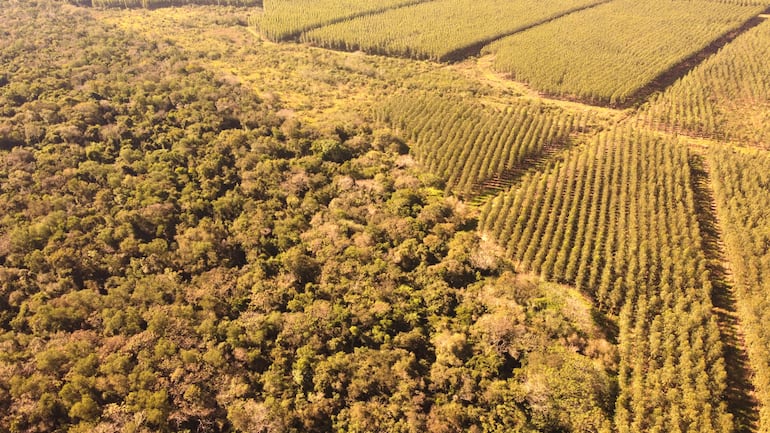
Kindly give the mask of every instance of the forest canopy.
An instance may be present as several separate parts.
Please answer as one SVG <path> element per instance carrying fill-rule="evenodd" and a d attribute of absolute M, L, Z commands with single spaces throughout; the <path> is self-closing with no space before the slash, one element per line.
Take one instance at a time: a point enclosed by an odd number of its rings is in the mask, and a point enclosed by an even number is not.
<path fill-rule="evenodd" d="M 766 361 L 770 227 L 769 85 L 768 71 L 770 0 L 556 0 L 269 0 L 262 7 L 251 1 L 0 1 L 0 355 L 0 432 L 623 432 L 770 432 L 770 370 Z"/>
<path fill-rule="evenodd" d="M 609 430 L 615 392 L 615 348 L 594 323 L 591 304 L 572 289 L 516 273 L 501 251 L 477 234 L 475 209 L 443 193 L 444 181 L 419 169 L 401 140 L 373 124 L 344 125 L 322 131 L 286 114 L 277 98 L 264 99 L 239 82 L 224 77 L 168 40 L 150 40 L 98 21 L 89 12 L 42 1 L 35 5 L 15 3 L 2 6 L 0 111 L 0 430 L 12 432 L 173 431 L 519 431 Z"/>

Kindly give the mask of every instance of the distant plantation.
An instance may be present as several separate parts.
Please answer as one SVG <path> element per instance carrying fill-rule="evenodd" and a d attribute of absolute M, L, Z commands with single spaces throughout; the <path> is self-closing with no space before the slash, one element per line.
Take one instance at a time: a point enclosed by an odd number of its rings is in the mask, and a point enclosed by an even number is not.
<path fill-rule="evenodd" d="M 495 67 L 500 71 L 509 73 L 517 80 L 525 81 L 540 91 L 596 102 L 616 104 L 627 102 L 646 85 L 689 56 L 703 49 L 720 36 L 736 28 L 761 11 L 762 7 L 704 1 L 642 0 L 618 0 L 567 16 L 498 41 L 484 50 L 495 55 Z"/>
<path fill-rule="evenodd" d="M 652 99 L 647 110 L 643 114 L 651 126 L 668 130 L 714 138 L 736 140 L 746 144 L 770 146 L 770 79 L 770 22 L 766 21 L 741 36 L 700 65 L 661 94 Z"/>
<path fill-rule="evenodd" d="M 710 284 L 703 254 L 699 248 L 701 240 L 695 217 L 687 150 L 676 141 L 622 128 L 601 134 L 586 150 L 577 150 L 545 172 L 534 174 L 487 204 L 480 219 L 481 229 L 502 244 L 522 268 L 538 272 L 545 278 L 573 284 L 591 294 L 601 309 L 619 313 L 618 323 L 620 348 L 619 394 L 616 406 L 616 425 L 620 431 L 635 432 L 664 431 L 729 431 L 730 419 L 720 398 L 725 388 L 725 375 L 718 330 L 711 311 Z M 661 406 L 672 416 L 655 415 Z"/>
<path fill-rule="evenodd" d="M 410 94 L 399 94 L 387 101 L 379 111 L 378 116 L 404 135 L 413 146 L 411 151 L 430 171 L 446 179 L 448 188 L 466 195 L 478 190 L 483 182 L 492 178 L 504 176 L 552 148 L 563 144 L 576 125 L 573 115 L 563 111 L 533 103 L 522 102 L 500 109 L 491 108 L 453 98 L 443 98 L 415 92 Z"/>
<path fill-rule="evenodd" d="M 428 0 L 288 0 L 267 0 L 264 5 L 265 14 L 259 18 L 258 26 L 265 36 L 274 41 L 286 40 L 297 36 L 303 32 L 320 26 L 327 25 L 343 20 L 366 14 L 381 12 L 388 9 L 418 3 Z"/>
<path fill-rule="evenodd" d="M 444 61 L 465 57 L 476 45 L 476 51 L 493 40 L 581 8 L 601 2 L 597 0 L 550 0 L 546 2 L 535 0 L 490 0 L 482 2 L 475 0 L 437 0 L 408 7 L 395 9 L 379 14 L 369 15 L 314 30 L 302 36 L 302 40 L 330 48 L 348 50 L 362 50 L 369 53 Z"/>

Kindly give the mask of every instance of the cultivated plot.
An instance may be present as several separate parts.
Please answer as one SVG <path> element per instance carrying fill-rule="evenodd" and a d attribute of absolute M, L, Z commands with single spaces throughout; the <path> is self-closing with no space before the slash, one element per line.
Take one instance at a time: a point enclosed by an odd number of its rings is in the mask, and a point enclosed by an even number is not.
<path fill-rule="evenodd" d="M 494 67 L 545 92 L 597 102 L 614 104 L 628 102 L 644 87 L 671 68 L 705 48 L 716 39 L 741 25 L 761 12 L 764 6 L 747 6 L 707 1 L 639 0 L 618 0 L 576 13 L 497 41 L 484 50 L 495 55 Z"/>
<path fill-rule="evenodd" d="M 535 103 L 520 102 L 501 109 L 485 107 L 478 103 L 463 101 L 458 98 L 444 98 L 420 92 L 411 92 L 394 96 L 377 109 L 378 116 L 404 135 L 411 142 L 413 155 L 431 171 L 445 179 L 449 188 L 461 193 L 469 194 L 478 190 L 482 182 L 494 177 L 500 177 L 545 153 L 550 148 L 563 144 L 575 126 L 575 116 L 562 110 Z"/>
<path fill-rule="evenodd" d="M 770 63 L 770 21 L 765 21 L 739 37 L 652 100 L 643 115 L 651 125 L 673 131 L 737 141 L 766 148 L 770 147 Z"/>
<path fill-rule="evenodd" d="M 272 40 L 283 40 L 295 37 L 304 31 L 360 15 L 381 12 L 388 9 L 418 3 L 425 0 L 266 0 L 264 4 L 264 14 L 258 21 L 258 27 L 265 36 Z"/>
<path fill-rule="evenodd" d="M 619 349 L 619 394 L 616 406 L 616 425 L 619 431 L 634 432 L 665 431 L 731 431 L 731 419 L 721 398 L 725 388 L 725 373 L 718 331 L 711 309 L 709 277 L 700 243 L 699 227 L 695 217 L 687 148 L 676 141 L 628 128 L 621 128 L 600 135 L 588 148 L 572 150 L 563 161 L 557 162 L 548 170 L 525 177 L 518 185 L 489 202 L 482 212 L 479 225 L 487 235 L 499 241 L 522 268 L 538 272 L 544 277 L 573 284 L 590 294 L 601 308 L 618 313 Z"/>
<path fill-rule="evenodd" d="M 303 35 L 302 39 L 324 47 L 347 50 L 361 50 L 371 53 L 442 61 L 458 59 L 478 51 L 484 45 L 496 39 L 549 20 L 566 13 L 599 3 L 599 0 L 550 0 L 546 2 L 535 0 L 488 0 L 480 2 L 476 0 L 439 0 L 391 10 L 379 14 L 369 15 L 314 30 Z"/>
<path fill-rule="evenodd" d="M 707 160 L 711 171 L 711 180 L 714 190 L 718 220 L 722 225 L 725 248 L 736 283 L 736 304 L 740 320 L 744 325 L 747 351 L 754 375 L 753 382 L 760 405 L 759 431 L 767 431 L 770 426 L 770 372 L 766 355 L 770 349 L 770 330 L 767 326 L 770 316 L 770 188 L 770 153 L 758 150 L 744 152 L 715 147 L 708 152 Z"/>

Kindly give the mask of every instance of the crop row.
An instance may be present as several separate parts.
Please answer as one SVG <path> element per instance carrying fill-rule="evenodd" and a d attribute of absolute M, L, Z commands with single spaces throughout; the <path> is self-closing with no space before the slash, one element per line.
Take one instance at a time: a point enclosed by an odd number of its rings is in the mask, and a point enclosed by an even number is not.
<path fill-rule="evenodd" d="M 731 431 L 731 418 L 721 400 L 726 381 L 720 336 L 711 308 L 709 274 L 705 267 L 698 224 L 695 217 L 687 150 L 674 141 L 624 128 L 601 134 L 587 149 L 572 150 L 563 161 L 555 163 L 549 170 L 527 176 L 516 186 L 492 200 L 483 208 L 480 223 L 482 230 L 502 244 L 522 268 L 538 272 L 546 278 L 573 284 L 591 295 L 601 310 L 618 315 L 620 364 L 619 375 L 619 394 L 616 404 L 616 428 L 620 432 L 677 431 Z"/>
<path fill-rule="evenodd" d="M 736 39 L 651 101 L 645 115 L 649 123 L 668 130 L 715 138 L 736 140 L 749 144 L 770 146 L 770 79 L 770 61 L 770 22 L 765 21 Z"/>
<path fill-rule="evenodd" d="M 465 56 L 467 51 L 480 50 L 483 45 L 493 40 L 543 22 L 572 11 L 597 3 L 603 0 L 550 0 L 546 2 L 535 0 L 487 0 L 480 2 L 476 0 L 436 0 L 344 21 L 334 25 L 318 28 L 302 36 L 302 40 L 333 49 L 360 50 L 371 53 L 440 61 L 451 60 Z"/>
<path fill-rule="evenodd" d="M 704 48 L 724 34 L 738 27 L 761 11 L 762 7 L 703 1 L 647 0 L 618 0 L 575 13 L 500 40 L 485 48 L 485 52 L 495 54 L 494 67 L 532 85 L 541 91 L 598 102 L 616 104 L 628 102 L 643 88 L 671 68 Z"/>
<path fill-rule="evenodd" d="M 563 143 L 577 124 L 573 115 L 535 103 L 519 102 L 502 109 L 486 107 L 481 104 L 415 92 L 395 96 L 378 108 L 377 117 L 401 132 L 411 145 L 412 154 L 425 165 L 427 170 L 446 179 L 448 188 L 464 195 L 476 191 L 485 180 L 502 177 L 548 150 Z"/>

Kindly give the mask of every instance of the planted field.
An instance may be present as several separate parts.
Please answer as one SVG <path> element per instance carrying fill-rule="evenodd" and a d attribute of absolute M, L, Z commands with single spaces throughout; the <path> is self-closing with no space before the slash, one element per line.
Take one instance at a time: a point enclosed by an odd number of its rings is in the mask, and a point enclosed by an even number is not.
<path fill-rule="evenodd" d="M 650 122 L 665 129 L 697 135 L 735 140 L 748 144 L 770 147 L 770 60 L 770 22 L 766 21 L 739 37 L 652 100 L 645 115 Z"/>
<path fill-rule="evenodd" d="M 478 50 L 485 44 L 493 40 L 575 10 L 599 3 L 599 0 L 550 0 L 546 2 L 535 0 L 488 0 L 481 2 L 474 0 L 437 0 L 397 9 L 389 10 L 381 14 L 369 15 L 313 30 L 303 35 L 302 39 L 324 47 L 347 50 L 360 50 L 370 53 L 443 61 L 456 59 Z"/>
<path fill-rule="evenodd" d="M 766 326 L 770 321 L 770 187 L 770 154 L 760 151 L 743 153 L 728 149 L 714 149 L 709 152 L 708 161 L 712 171 L 711 175 L 719 221 L 722 225 L 725 248 L 736 281 L 737 309 L 746 332 L 746 347 L 754 374 L 753 382 L 760 405 L 759 431 L 768 431 L 770 427 L 770 369 L 767 358 L 770 348 L 770 329 Z"/>
<path fill-rule="evenodd" d="M 264 15 L 259 19 L 258 26 L 261 32 L 270 39 L 276 41 L 290 39 L 310 29 L 364 14 L 374 13 L 428 0 L 287 0 L 266 0 L 264 4 Z"/>
<path fill-rule="evenodd" d="M 616 425 L 619 431 L 634 432 L 665 431 L 728 431 L 731 420 L 721 399 L 725 388 L 725 372 L 719 333 L 711 311 L 710 286 L 697 222 L 695 217 L 687 150 L 676 142 L 628 129 L 621 129 L 600 135 L 586 150 L 573 150 L 564 161 L 555 164 L 547 171 L 527 177 L 518 185 L 489 202 L 483 211 L 480 223 L 483 231 L 500 242 L 521 267 L 541 273 L 544 277 L 574 284 L 592 295 L 599 307 L 606 311 L 619 313 L 620 391 L 616 405 Z"/>
<path fill-rule="evenodd" d="M 485 49 L 495 55 L 494 68 L 508 73 L 542 91 L 596 102 L 617 104 L 629 101 L 644 87 L 673 67 L 706 47 L 717 38 L 738 27 L 761 11 L 762 7 L 702 1 L 684 1 L 618 0 L 567 16 L 498 41 Z"/>
<path fill-rule="evenodd" d="M 754 6 L 763 5 L 765 6 L 770 5 L 770 0 L 706 0 L 708 1 L 712 1 L 729 4 L 733 4 L 747 6 Z"/>
<path fill-rule="evenodd" d="M 90 6 L 101 8 L 143 8 L 152 9 L 171 6 L 198 5 L 246 6 L 257 6 L 262 4 L 262 0 L 67 0 L 71 3 L 79 5 Z"/>
<path fill-rule="evenodd" d="M 502 176 L 543 154 L 547 149 L 563 144 L 574 127 L 575 121 L 573 116 L 561 110 L 545 107 L 539 104 L 521 102 L 510 106 L 503 110 L 485 107 L 477 103 L 464 102 L 457 98 L 445 98 L 415 92 L 411 94 L 394 96 L 378 110 L 378 116 L 397 130 L 402 132 L 411 145 L 411 149 L 416 158 L 424 164 L 428 170 L 447 180 L 447 186 L 457 192 L 468 194 L 478 189 L 485 180 Z"/>

